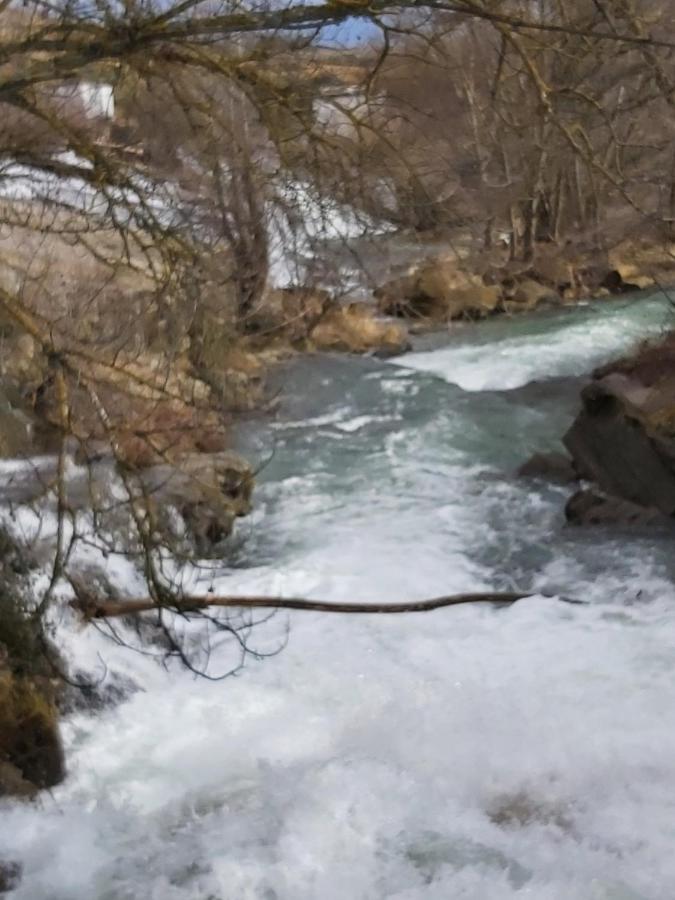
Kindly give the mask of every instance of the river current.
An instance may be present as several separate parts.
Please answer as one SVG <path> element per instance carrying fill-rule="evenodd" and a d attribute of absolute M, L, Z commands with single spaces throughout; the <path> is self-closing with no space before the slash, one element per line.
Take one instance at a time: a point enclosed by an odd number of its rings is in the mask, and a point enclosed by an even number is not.
<path fill-rule="evenodd" d="M 497 319 L 422 340 L 415 353 L 390 361 L 334 357 L 296 361 L 279 375 L 280 409 L 273 421 L 246 426 L 240 441 L 262 464 L 253 516 L 239 525 L 233 558 L 214 584 L 215 590 L 368 602 L 418 599 L 464 591 L 528 589 L 586 601 L 577 606 L 539 595 L 505 608 L 478 605 L 393 617 L 281 613 L 255 631 L 260 650 L 288 641 L 279 655 L 250 664 L 236 677 L 213 683 L 157 666 L 85 632 L 72 633 L 69 653 L 86 666 L 100 655 L 143 688 L 112 709 L 71 715 L 64 726 L 70 778 L 37 805 L 0 807 L 0 856 L 21 861 L 25 872 L 15 900 L 546 900 L 671 900 L 675 893 L 675 566 L 671 532 L 570 529 L 562 516 L 568 489 L 516 478 L 513 471 L 534 451 L 556 449 L 578 406 L 578 388 L 591 368 L 671 324 L 671 311 L 663 297 L 611 302 L 512 319 Z"/>

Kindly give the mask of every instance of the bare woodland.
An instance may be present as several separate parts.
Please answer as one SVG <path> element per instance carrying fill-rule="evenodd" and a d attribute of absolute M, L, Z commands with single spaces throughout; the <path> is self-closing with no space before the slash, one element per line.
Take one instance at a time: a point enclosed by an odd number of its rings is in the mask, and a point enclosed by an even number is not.
<path fill-rule="evenodd" d="M 638 241 L 666 249 L 675 238 L 675 30 L 668 2 L 637 0 L 472 0 L 386 3 L 381 0 L 271 6 L 184 0 L 79 3 L 1 0 L 0 5 L 0 317 L 4 451 L 9 457 L 53 452 L 55 461 L 29 469 L 8 486 L 6 499 L 52 517 L 48 541 L 50 578 L 21 608 L 31 622 L 24 648 L 48 647 L 51 623 L 68 602 L 106 628 L 106 601 L 120 614 L 119 597 L 96 596 L 85 586 L 77 554 L 83 545 L 136 562 L 145 596 L 126 612 L 152 613 L 156 647 L 199 672 L 207 667 L 209 640 L 181 626 L 189 617 L 210 636 L 226 634 L 247 654 L 255 613 L 184 596 L 183 568 L 219 557 L 235 518 L 249 512 L 254 471 L 227 448 L 232 417 L 265 404 L 264 360 L 306 346 L 310 329 L 334 329 L 344 288 L 328 261 L 328 220 L 335 209 L 347 209 L 373 241 L 390 232 L 444 240 L 489 267 L 563 266 L 580 259 L 587 277 L 621 241 Z M 353 35 L 361 24 L 377 35 L 367 42 L 325 42 L 324 27 L 345 24 Z M 93 108 L 86 98 L 109 87 L 115 111 Z M 280 258 L 290 274 L 280 288 L 272 273 Z M 324 213 L 310 227 L 307 200 Z M 32 671 L 24 656 L 14 672 Z"/>

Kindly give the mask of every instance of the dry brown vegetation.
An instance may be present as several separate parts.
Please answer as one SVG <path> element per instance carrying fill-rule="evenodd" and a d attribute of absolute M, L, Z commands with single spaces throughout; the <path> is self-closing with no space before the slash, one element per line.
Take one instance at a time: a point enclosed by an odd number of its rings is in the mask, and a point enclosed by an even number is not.
<path fill-rule="evenodd" d="M 573 3 L 543 2 L 535 4 L 466 4 L 479 18 L 440 13 L 415 33 L 392 32 L 380 55 L 373 57 L 373 69 L 360 105 L 350 111 L 352 132 L 344 131 L 324 152 L 334 160 L 350 160 L 350 177 L 342 180 L 342 194 L 375 215 L 418 230 L 443 230 L 488 251 L 501 240 L 508 242 L 511 259 L 531 259 L 549 241 L 563 247 L 569 240 L 575 251 L 602 253 L 627 236 L 646 235 L 653 243 L 672 238 L 675 196 L 673 160 L 675 77 L 672 48 L 639 43 L 646 36 L 668 42 L 674 35 L 668 3 L 578 0 Z M 490 20 L 489 12 L 534 18 L 542 27 L 514 31 L 507 21 Z M 595 39 L 593 33 L 635 37 L 637 43 Z"/>

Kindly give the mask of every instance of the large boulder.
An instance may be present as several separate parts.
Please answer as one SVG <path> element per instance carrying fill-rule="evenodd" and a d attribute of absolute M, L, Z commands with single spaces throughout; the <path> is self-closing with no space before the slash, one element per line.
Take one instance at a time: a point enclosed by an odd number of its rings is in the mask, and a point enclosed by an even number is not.
<path fill-rule="evenodd" d="M 633 360 L 625 360 L 597 372 L 594 380 L 582 390 L 582 410 L 565 436 L 564 443 L 574 460 L 576 468 L 608 494 L 647 508 L 655 508 L 667 516 L 675 515 L 675 342 L 665 343 L 657 347 L 644 348 Z"/>
<path fill-rule="evenodd" d="M 375 291 L 380 311 L 388 315 L 441 322 L 464 318 L 479 318 L 495 312 L 500 304 L 502 296 L 501 286 L 497 284 L 486 284 L 479 276 L 468 272 L 454 259 L 441 257 L 426 260 L 406 275 L 386 283 Z"/>
<path fill-rule="evenodd" d="M 643 288 L 659 283 L 671 284 L 675 279 L 675 244 L 661 241 L 653 237 L 641 239 L 625 239 L 608 252 L 608 270 L 619 276 L 620 282 L 631 283 Z"/>
<path fill-rule="evenodd" d="M 403 352 L 410 347 L 407 330 L 400 322 L 383 319 L 371 305 L 360 303 L 353 303 L 346 305 L 332 308 L 323 316 L 310 333 L 311 346 L 318 351 L 330 351 L 354 353 L 374 353 L 380 355 L 395 355 Z"/>
<path fill-rule="evenodd" d="M 501 307 L 502 291 L 500 285 L 485 285 L 477 279 L 466 287 L 453 289 L 446 295 L 447 309 L 447 318 L 452 319 L 458 319 L 465 318 L 469 319 L 486 317 L 497 311 Z"/>
<path fill-rule="evenodd" d="M 124 473 L 126 484 L 148 516 L 156 541 L 180 552 L 195 549 L 204 558 L 219 554 L 218 545 L 232 533 L 236 519 L 248 515 L 251 510 L 255 474 L 250 464 L 242 457 L 230 450 L 210 453 L 187 453 L 173 460 Z M 118 485 L 119 465 L 107 449 L 102 446 L 100 456 L 86 460 L 86 466 L 71 473 L 66 484 L 66 495 L 69 508 L 75 510 L 96 508 L 100 526 L 118 536 L 122 545 L 134 544 L 136 530 L 128 504 L 111 502 Z M 17 503 L 29 503 L 40 489 L 41 480 L 34 477 L 18 478 L 11 490 L 2 490 L 2 497 Z M 40 474 L 43 481 L 49 479 L 50 471 L 46 469 Z"/>
<path fill-rule="evenodd" d="M 47 679 L 15 674 L 7 665 L 0 673 L 0 796 L 30 796 L 38 790 L 51 787 L 59 783 L 65 776 L 64 756 L 58 728 L 57 712 Z"/>

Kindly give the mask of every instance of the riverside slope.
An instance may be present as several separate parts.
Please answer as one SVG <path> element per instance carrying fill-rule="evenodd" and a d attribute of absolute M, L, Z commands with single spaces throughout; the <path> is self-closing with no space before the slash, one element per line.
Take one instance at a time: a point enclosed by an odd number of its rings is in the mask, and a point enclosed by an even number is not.
<path fill-rule="evenodd" d="M 262 472 L 257 509 L 241 528 L 238 563 L 225 572 L 216 587 L 230 592 L 320 596 L 328 599 L 399 600 L 469 590 L 531 588 L 590 600 L 578 608 L 535 597 L 502 611 L 476 606 L 410 617 L 341 619 L 308 614 L 277 616 L 258 640 L 271 650 L 290 621 L 290 642 L 284 651 L 233 680 L 212 684 L 160 669 L 88 636 L 73 636 L 70 651 L 83 661 L 99 651 L 146 688 L 97 718 L 75 714 L 67 724 L 71 777 L 37 808 L 9 805 L 0 818 L 1 855 L 23 862 L 24 876 L 15 900 L 345 900 L 447 900 L 458 896 L 475 900 L 668 900 L 674 880 L 675 690 L 672 679 L 675 615 L 671 536 L 657 533 L 580 532 L 563 527 L 564 488 L 516 480 L 511 473 L 533 450 L 555 449 L 578 404 L 578 376 L 668 322 L 668 305 L 656 297 L 467 327 L 444 346 L 387 364 L 365 359 L 298 360 L 286 373 L 283 419 L 252 431 L 244 443 L 273 458 Z"/>

